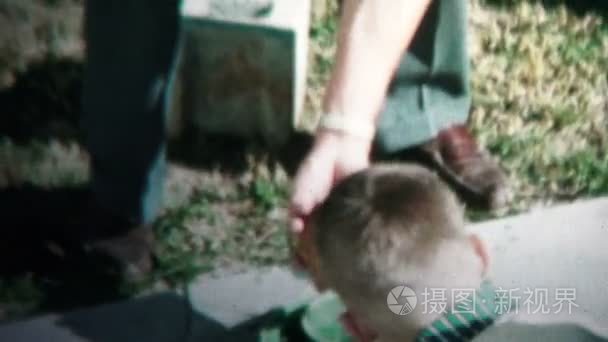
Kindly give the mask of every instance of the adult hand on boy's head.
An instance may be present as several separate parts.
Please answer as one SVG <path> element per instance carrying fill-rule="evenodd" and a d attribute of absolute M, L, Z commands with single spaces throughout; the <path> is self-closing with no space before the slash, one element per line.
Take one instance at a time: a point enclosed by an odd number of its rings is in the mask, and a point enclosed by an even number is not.
<path fill-rule="evenodd" d="M 313 147 L 300 166 L 295 178 L 293 193 L 290 206 L 291 228 L 294 232 L 299 233 L 304 229 L 304 224 L 314 208 L 323 201 L 337 182 L 351 174 L 366 168 L 369 164 L 369 157 L 372 141 L 327 130 L 321 130 L 317 135 Z"/>

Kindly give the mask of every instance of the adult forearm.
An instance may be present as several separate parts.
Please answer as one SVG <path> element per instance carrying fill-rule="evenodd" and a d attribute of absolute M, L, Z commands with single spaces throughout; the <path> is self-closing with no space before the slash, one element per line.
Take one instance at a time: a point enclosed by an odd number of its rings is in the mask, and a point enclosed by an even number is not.
<path fill-rule="evenodd" d="M 360 125 L 375 125 L 376 118 L 381 109 L 389 83 L 404 51 L 408 47 L 431 0 L 345 0 L 339 33 L 336 65 L 333 71 L 324 100 L 323 109 L 325 114 L 330 113 L 334 116 L 343 116 L 345 121 L 356 122 Z"/>
<path fill-rule="evenodd" d="M 375 122 L 383 103 L 388 85 L 404 51 L 408 47 L 431 0 L 344 0 L 344 9 L 340 29 L 337 59 L 324 101 L 324 115 L 312 149 L 301 165 L 294 181 L 294 189 L 290 206 L 291 226 L 294 232 L 301 232 L 305 226 L 305 221 L 316 206 L 324 200 L 334 184 L 347 176 L 365 168 L 369 165 L 369 154 L 375 129 Z"/>

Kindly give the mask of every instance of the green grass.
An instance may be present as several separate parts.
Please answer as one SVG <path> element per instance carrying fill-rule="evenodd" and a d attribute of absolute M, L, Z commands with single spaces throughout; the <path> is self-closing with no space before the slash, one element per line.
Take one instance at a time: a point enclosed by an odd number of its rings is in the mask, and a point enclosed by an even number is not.
<path fill-rule="evenodd" d="M 593 11 L 586 13 L 574 13 L 561 3 L 554 0 L 549 7 L 532 1 L 503 1 L 500 7 L 474 5 L 472 13 L 474 32 L 478 39 L 473 46 L 473 87 L 474 101 L 471 122 L 474 130 L 482 141 L 498 156 L 509 173 L 518 200 L 512 205 L 520 212 L 539 202 L 547 203 L 603 194 L 608 190 L 605 185 L 606 163 L 604 151 L 608 147 L 606 143 L 606 95 L 608 88 L 604 71 L 607 66 L 608 38 L 605 18 Z"/>
<path fill-rule="evenodd" d="M 156 231 L 159 237 L 158 257 L 159 271 L 152 276 L 160 279 L 167 280 L 174 284 L 189 281 L 202 272 L 211 270 L 223 262 L 232 261 L 244 262 L 259 265 L 287 262 L 289 254 L 286 231 L 286 205 L 288 192 L 286 182 L 270 173 L 267 168 L 262 168 L 267 172 L 253 176 L 256 171 L 250 171 L 250 180 L 220 195 L 221 191 L 209 190 L 196 191 L 186 203 L 169 210 L 156 222 Z"/>
<path fill-rule="evenodd" d="M 198 192 L 187 203 L 176 208 L 171 209 L 156 222 L 155 228 L 158 240 L 162 242 L 157 249 L 158 270 L 153 276 L 159 279 L 164 279 L 176 284 L 192 280 L 196 275 L 212 269 L 212 263 L 219 253 L 221 246 L 215 243 L 212 237 L 201 236 L 190 234 L 186 226 L 187 221 L 198 219 L 204 220 L 209 224 L 216 224 L 215 214 L 210 210 L 210 203 L 220 200 L 214 193 L 206 192 Z"/>

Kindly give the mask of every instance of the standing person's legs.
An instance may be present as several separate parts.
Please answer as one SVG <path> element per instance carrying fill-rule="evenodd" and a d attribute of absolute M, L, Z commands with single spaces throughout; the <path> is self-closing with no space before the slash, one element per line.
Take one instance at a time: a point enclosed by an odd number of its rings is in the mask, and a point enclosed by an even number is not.
<path fill-rule="evenodd" d="M 470 67 L 467 49 L 467 0 L 435 0 L 431 5 L 408 51 L 404 56 L 389 90 L 385 107 L 380 117 L 377 138 L 377 146 L 380 153 L 391 154 L 413 147 L 441 174 L 470 205 L 490 209 L 502 208 L 508 203 L 510 196 L 505 175 L 498 164 L 485 149 L 479 146 L 466 126 L 471 104 L 471 98 L 469 81 Z"/>
<path fill-rule="evenodd" d="M 85 7 L 86 62 L 83 107 L 84 112 L 83 123 L 92 163 L 92 190 L 94 199 L 100 210 L 115 218 L 116 225 L 92 223 L 101 235 L 119 235 L 130 228 L 149 224 L 157 214 L 161 204 L 165 162 L 165 94 L 174 59 L 179 29 L 178 0 L 87 0 Z"/>
<path fill-rule="evenodd" d="M 93 178 L 93 191 L 100 204 L 115 214 L 126 218 L 136 223 L 149 223 L 154 217 L 160 205 L 165 161 L 165 92 L 174 58 L 178 34 L 178 11 L 177 0 L 89 0 L 86 4 L 86 37 L 87 45 L 84 99 L 84 114 L 83 123 L 87 137 L 87 144 L 92 156 Z"/>
<path fill-rule="evenodd" d="M 382 152 L 391 153 L 423 143 L 433 138 L 442 130 L 458 124 L 464 124 L 467 119 L 470 107 L 469 72 L 469 59 L 467 53 L 467 2 L 463 0 L 438 0 L 432 2 L 408 51 L 404 56 L 390 88 L 384 110 L 380 118 L 377 139 L 378 146 Z"/>

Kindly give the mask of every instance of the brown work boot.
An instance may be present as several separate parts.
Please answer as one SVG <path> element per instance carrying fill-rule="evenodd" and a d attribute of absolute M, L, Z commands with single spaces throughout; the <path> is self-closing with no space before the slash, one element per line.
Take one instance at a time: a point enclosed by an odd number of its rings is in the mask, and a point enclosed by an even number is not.
<path fill-rule="evenodd" d="M 417 147 L 407 150 L 399 155 L 398 158 L 420 162 L 433 169 L 448 183 L 467 205 L 474 208 L 493 211 L 497 211 L 505 208 L 511 199 L 512 195 L 507 183 L 507 177 L 496 160 L 484 149 L 479 146 L 465 125 L 458 125 L 442 131 L 433 139 Z"/>

